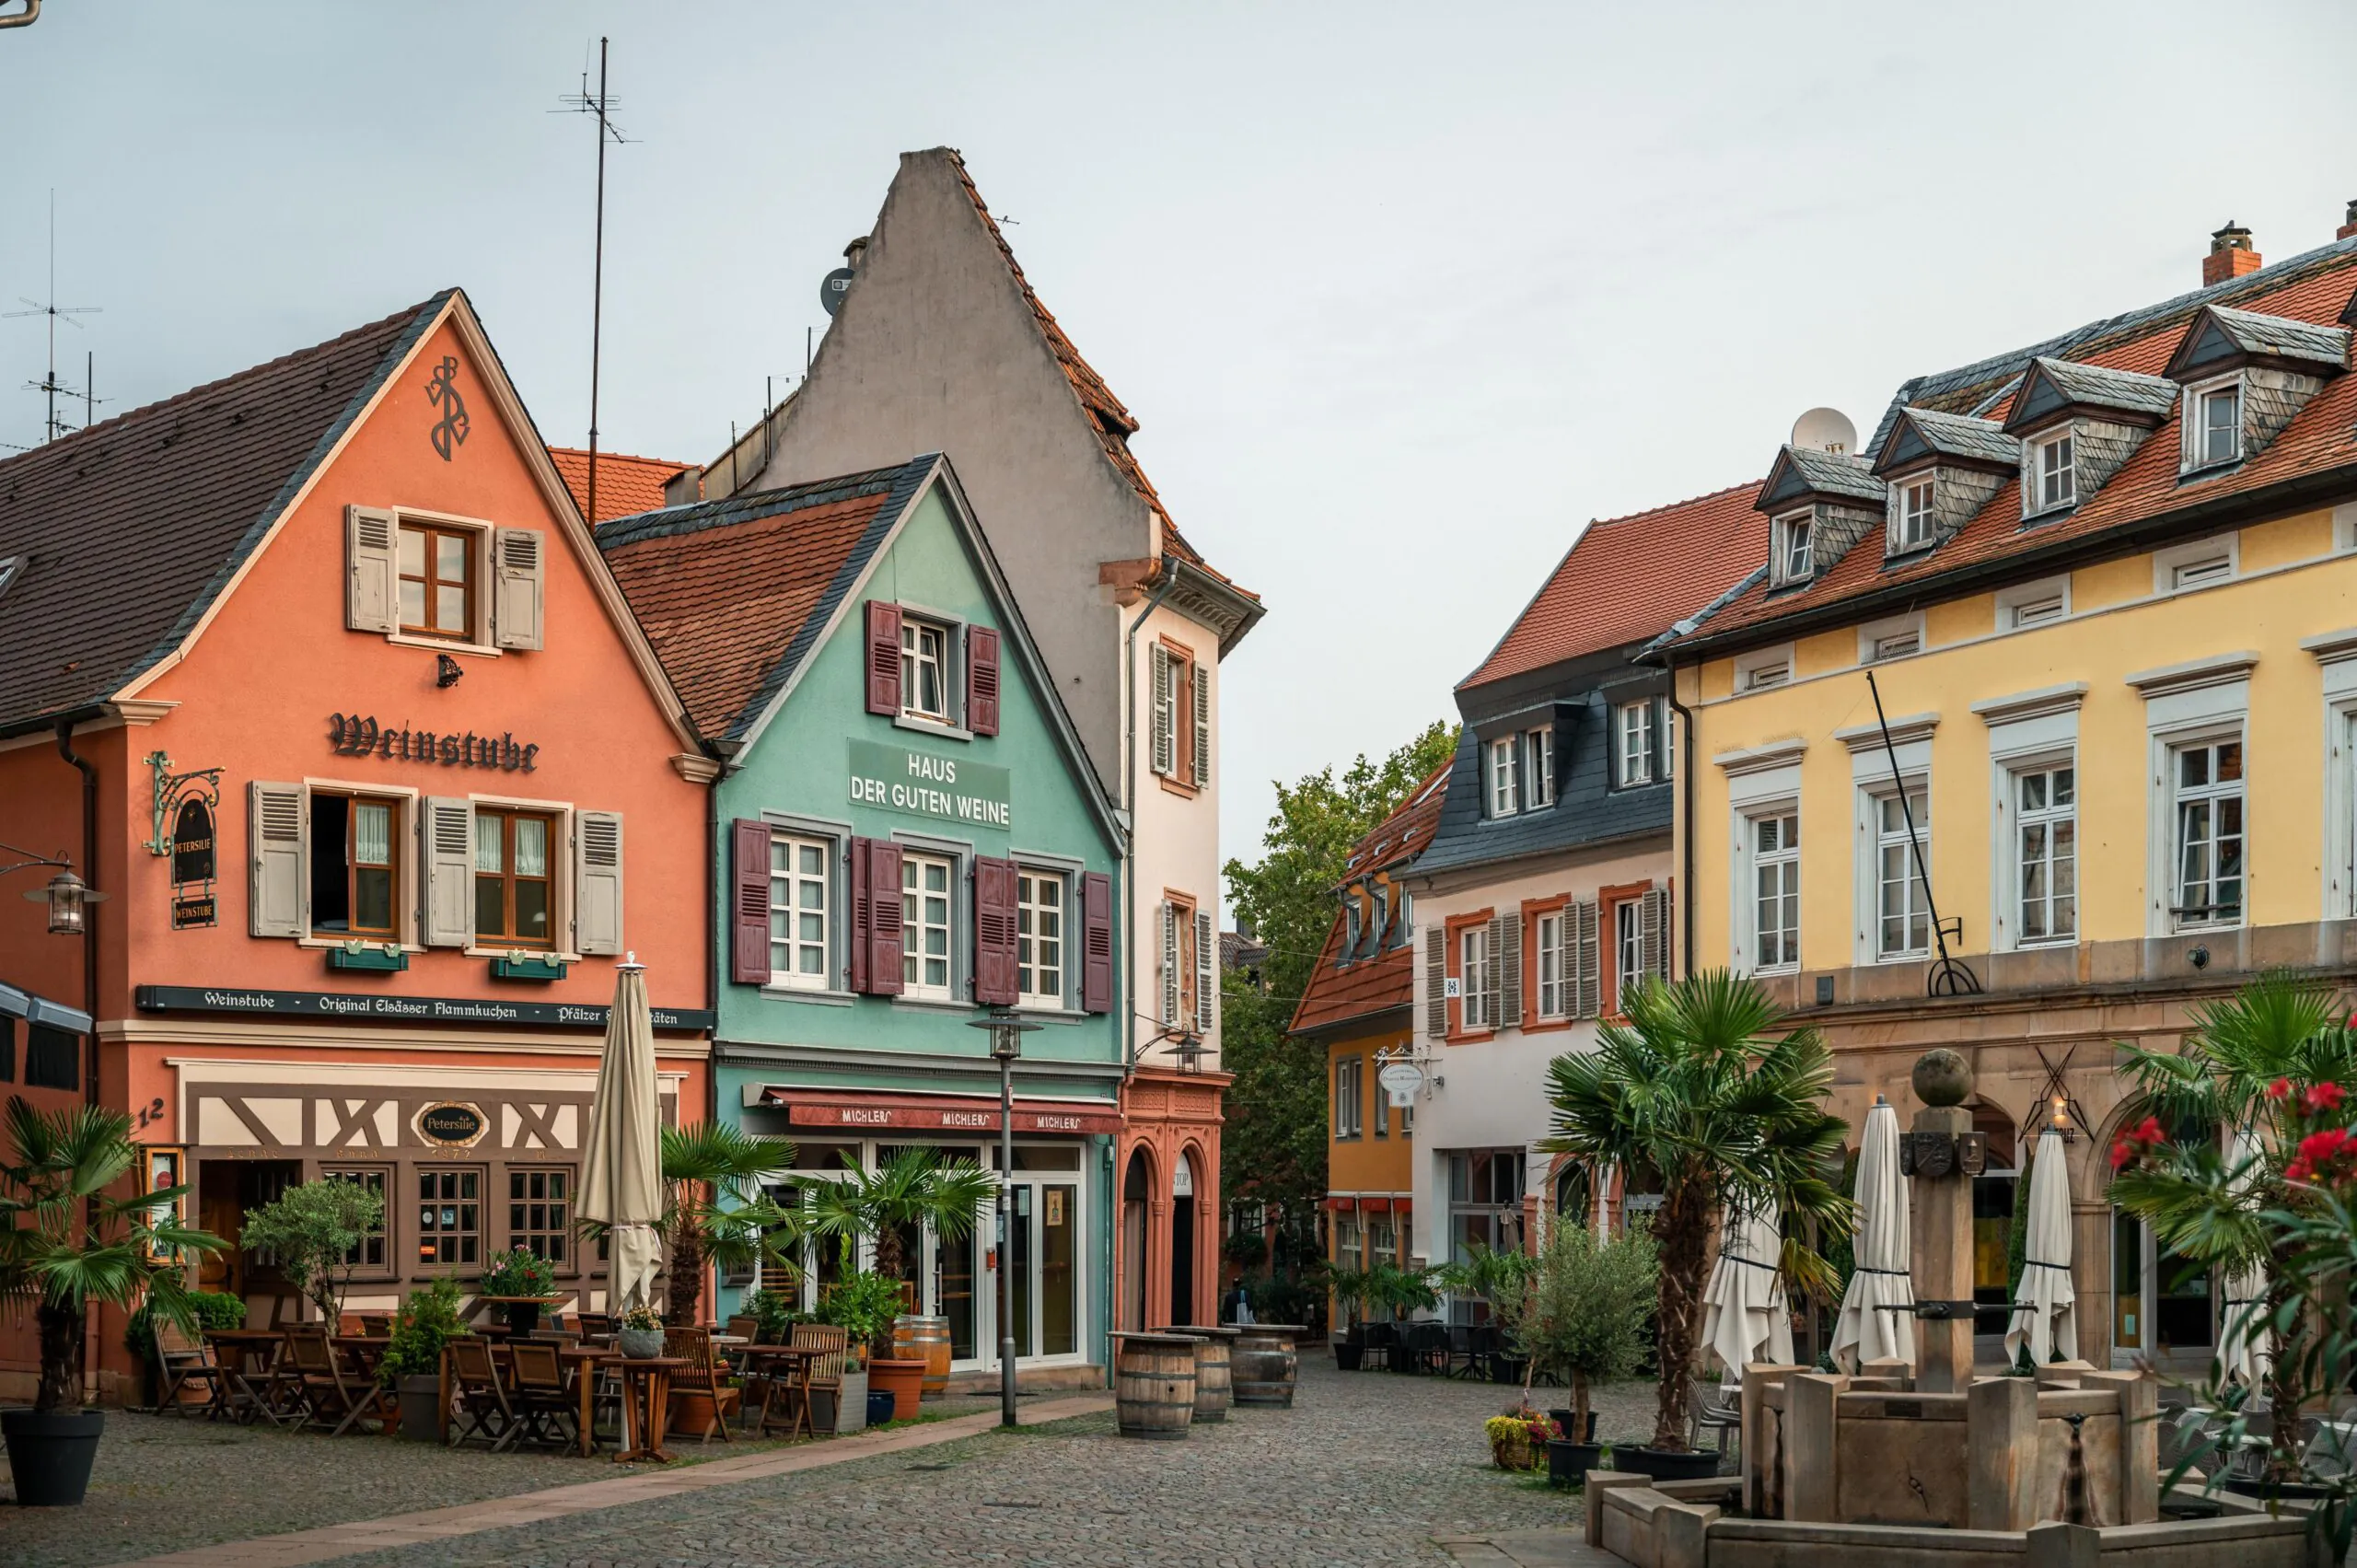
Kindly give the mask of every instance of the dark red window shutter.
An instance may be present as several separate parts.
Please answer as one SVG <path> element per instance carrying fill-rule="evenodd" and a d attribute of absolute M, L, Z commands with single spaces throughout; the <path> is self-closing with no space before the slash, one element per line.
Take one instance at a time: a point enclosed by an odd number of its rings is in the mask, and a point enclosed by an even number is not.
<path fill-rule="evenodd" d="M 1082 1004 L 1085 1010 L 1093 1014 L 1109 1013 L 1112 1004 L 1113 945 L 1110 877 L 1092 872 L 1082 877 Z"/>
<path fill-rule="evenodd" d="M 1014 861 L 978 857 L 974 864 L 975 932 L 974 955 L 974 1000 L 981 1005 L 1013 1006 L 1020 998 L 1017 958 L 1018 873 Z"/>
<path fill-rule="evenodd" d="M 993 629 L 972 625 L 967 632 L 968 668 L 967 727 L 976 736 L 996 736 L 1000 726 L 1000 633 Z"/>
<path fill-rule="evenodd" d="M 867 993 L 872 923 L 869 891 L 869 839 L 853 837 L 850 842 L 848 877 L 850 917 L 847 937 L 850 989 L 856 993 Z"/>
<path fill-rule="evenodd" d="M 896 996 L 903 992 L 902 853 L 900 846 L 886 841 L 868 841 L 869 948 L 867 993 Z"/>
<path fill-rule="evenodd" d="M 737 819 L 732 828 L 733 860 L 731 894 L 732 979 L 738 983 L 767 984 L 771 980 L 771 831 L 767 824 L 757 820 Z"/>
<path fill-rule="evenodd" d="M 866 603 L 866 710 L 872 714 L 897 715 L 901 710 L 901 614 L 899 605 L 872 599 Z"/>

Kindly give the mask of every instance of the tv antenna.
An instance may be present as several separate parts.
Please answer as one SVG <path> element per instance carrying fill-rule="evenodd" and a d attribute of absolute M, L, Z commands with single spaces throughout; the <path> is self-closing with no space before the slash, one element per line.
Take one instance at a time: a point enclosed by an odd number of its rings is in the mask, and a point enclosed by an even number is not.
<path fill-rule="evenodd" d="M 27 389 L 43 392 L 47 400 L 42 438 L 44 443 L 72 432 L 74 428 L 62 421 L 58 412 L 58 394 L 85 397 L 87 424 L 91 404 L 87 387 L 79 393 L 57 378 L 56 330 L 60 320 L 78 331 L 83 326 L 75 317 L 100 312 L 100 307 L 59 307 L 55 302 L 55 252 L 54 189 L 50 192 L 49 230 L 48 303 L 19 296 L 28 309 L 0 313 L 11 319 L 39 316 L 47 318 L 47 371 L 41 381 L 27 383 Z"/>
<path fill-rule="evenodd" d="M 601 37 L 598 42 L 598 88 L 594 96 L 589 91 L 586 66 L 583 70 L 581 91 L 563 98 L 564 108 L 555 111 L 595 115 L 598 145 L 596 214 L 593 245 L 593 302 L 591 380 L 587 454 L 586 512 L 590 527 L 595 528 L 598 468 L 599 374 L 601 342 L 602 275 L 602 243 L 606 150 L 610 139 L 615 145 L 628 142 L 611 120 L 610 111 L 621 103 L 607 89 L 609 39 Z"/>

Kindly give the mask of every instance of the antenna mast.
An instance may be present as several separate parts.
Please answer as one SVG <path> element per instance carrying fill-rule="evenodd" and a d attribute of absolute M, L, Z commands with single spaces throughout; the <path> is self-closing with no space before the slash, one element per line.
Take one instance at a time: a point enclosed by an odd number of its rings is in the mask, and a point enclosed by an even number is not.
<path fill-rule="evenodd" d="M 599 377 L 601 351 L 602 281 L 602 243 L 606 148 L 610 138 L 618 145 L 626 140 L 610 118 L 610 110 L 620 103 L 607 91 L 609 39 L 600 37 L 598 48 L 598 83 L 595 98 L 589 94 L 586 68 L 580 94 L 567 96 L 564 101 L 572 111 L 596 115 L 598 141 L 596 210 L 593 247 L 592 353 L 586 496 L 587 521 L 595 528 L 598 470 Z"/>
<path fill-rule="evenodd" d="M 47 304 L 19 296 L 28 309 L 3 313 L 6 318 L 45 317 L 47 320 L 47 372 L 41 382 L 26 383 L 28 389 L 44 392 L 46 402 L 42 438 L 44 444 L 74 430 L 59 418 L 57 401 L 59 392 L 73 396 L 75 389 L 58 380 L 56 354 L 56 327 L 60 319 L 80 331 L 82 323 L 73 319 L 80 315 L 99 313 L 99 308 L 63 308 L 56 305 L 54 189 L 50 190 L 49 233 L 49 285 Z M 87 386 L 81 392 L 86 403 L 86 425 L 94 401 Z"/>

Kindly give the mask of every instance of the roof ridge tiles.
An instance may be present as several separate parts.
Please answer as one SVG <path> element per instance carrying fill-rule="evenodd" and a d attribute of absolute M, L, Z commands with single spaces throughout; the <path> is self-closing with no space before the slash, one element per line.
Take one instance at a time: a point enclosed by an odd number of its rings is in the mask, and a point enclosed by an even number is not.
<path fill-rule="evenodd" d="M 923 454 L 900 464 L 707 501 L 693 502 L 610 519 L 597 527 L 600 548 L 610 549 L 653 538 L 667 537 L 761 520 L 786 513 L 888 490 L 912 468 L 929 467 L 939 454 Z"/>

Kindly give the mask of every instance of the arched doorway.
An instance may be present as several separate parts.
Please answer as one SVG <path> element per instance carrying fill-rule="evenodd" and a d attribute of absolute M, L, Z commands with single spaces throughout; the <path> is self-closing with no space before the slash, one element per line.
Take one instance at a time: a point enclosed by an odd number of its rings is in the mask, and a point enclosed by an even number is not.
<path fill-rule="evenodd" d="M 1194 1295 L 1197 1213 L 1195 1170 L 1190 1151 L 1181 1151 L 1173 1168 L 1170 1280 L 1171 1293 L 1169 1323 L 1173 1326 L 1190 1326 L 1196 1321 Z"/>
<path fill-rule="evenodd" d="M 1145 1329 L 1148 1219 L 1151 1202 L 1152 1172 L 1145 1150 L 1141 1146 L 1132 1150 L 1124 1176 L 1121 1195 L 1121 1296 L 1118 1310 L 1121 1327 L 1132 1331 Z"/>
<path fill-rule="evenodd" d="M 2217 1307 L 2214 1271 L 2161 1243 L 2138 1216 L 2116 1207 L 2111 1215 L 2112 1337 L 2114 1365 L 2128 1365 L 2147 1359 L 2166 1370 L 2198 1369 L 2209 1362 L 2217 1342 Z M 2220 1130 L 2212 1124 L 2188 1121 L 2169 1130 L 2171 1141 L 2182 1144 L 2219 1141 Z M 2150 1113 L 2150 1107 L 2135 1102 L 2120 1111 L 2119 1125 L 2132 1124 Z M 2097 1149 L 2107 1148 L 2118 1133 L 2115 1127 Z"/>
<path fill-rule="evenodd" d="M 1577 1226 L 1593 1231 L 1595 1225 L 1595 1199 L 1590 1167 L 1583 1162 L 1566 1160 L 1554 1174 L 1552 1224 Z"/>
<path fill-rule="evenodd" d="M 2002 1107 L 1978 1100 L 1970 1107 L 1974 1130 L 1984 1136 L 1984 1169 L 1972 1179 L 1972 1206 L 1976 1358 L 1994 1361 L 2003 1359 L 2003 1337 L 2010 1322 L 2014 1291 L 2013 1256 L 2022 1205 L 2026 1202 L 2026 1167 L 2017 1153 L 2014 1120 Z"/>

